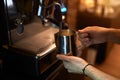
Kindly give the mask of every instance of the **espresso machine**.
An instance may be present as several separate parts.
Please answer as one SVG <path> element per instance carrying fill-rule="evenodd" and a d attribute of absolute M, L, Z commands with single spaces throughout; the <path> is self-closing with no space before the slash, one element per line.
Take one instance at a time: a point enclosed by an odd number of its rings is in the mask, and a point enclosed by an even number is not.
<path fill-rule="evenodd" d="M 2 47 L 3 59 L 3 76 L 7 76 L 17 78 L 17 80 L 23 77 L 29 77 L 30 79 L 35 78 L 42 80 L 60 80 L 62 77 L 62 80 L 66 80 L 67 79 L 63 76 L 67 74 L 67 73 L 62 64 L 61 61 L 57 60 L 56 57 L 56 48 L 54 36 L 57 33 L 61 31 L 61 29 L 68 29 L 68 26 L 62 18 L 63 17 L 61 16 L 66 14 L 67 9 L 62 1 L 63 0 L 1 0 L 0 3 L 0 15 L 2 16 L 0 19 L 0 45 Z"/>

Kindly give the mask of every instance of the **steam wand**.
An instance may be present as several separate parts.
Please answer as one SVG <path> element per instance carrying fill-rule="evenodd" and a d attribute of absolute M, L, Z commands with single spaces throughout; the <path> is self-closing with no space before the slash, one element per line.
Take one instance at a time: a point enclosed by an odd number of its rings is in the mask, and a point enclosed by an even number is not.
<path fill-rule="evenodd" d="M 55 15 L 55 18 L 54 18 L 52 13 L 52 16 L 47 18 L 48 19 L 50 19 L 48 20 L 59 26 L 59 35 L 63 34 L 62 33 L 62 29 L 64 29 L 68 28 L 68 27 L 67 23 L 63 22 L 62 17 L 62 11 L 61 13 L 62 5 L 60 3 L 56 2 L 54 2 L 54 4 L 56 7 L 55 11 L 53 11 L 58 13 L 53 15 Z"/>
<path fill-rule="evenodd" d="M 55 3 L 56 7 L 56 11 L 57 10 L 59 14 L 56 14 L 56 17 L 59 19 L 57 19 L 59 22 L 59 33 L 61 36 L 62 32 L 62 28 L 63 24 L 62 19 L 62 14 L 61 9 L 62 7 L 60 3 Z"/>
<path fill-rule="evenodd" d="M 44 4 L 43 5 L 40 1 L 39 4 L 43 9 L 42 16 L 41 16 L 43 24 L 47 22 L 45 21 L 49 21 L 53 23 L 58 26 L 59 26 L 59 32 L 61 35 L 61 31 L 64 27 L 65 26 L 67 25 L 62 21 L 62 11 L 61 13 L 62 6 L 60 2 L 54 2 L 48 5 Z M 51 14 L 47 14 L 50 12 L 46 12 L 47 10 L 45 9 L 51 8 L 52 6 L 52 10 Z"/>

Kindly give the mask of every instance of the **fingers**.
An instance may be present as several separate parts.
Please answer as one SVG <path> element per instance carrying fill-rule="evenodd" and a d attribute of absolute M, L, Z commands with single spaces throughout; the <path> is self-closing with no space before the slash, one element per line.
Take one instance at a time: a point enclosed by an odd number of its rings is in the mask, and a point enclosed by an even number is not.
<path fill-rule="evenodd" d="M 82 33 L 78 32 L 79 37 L 82 38 L 88 37 L 88 33 Z"/>
<path fill-rule="evenodd" d="M 89 46 L 90 44 L 91 46 L 91 40 L 88 38 L 80 38 L 79 41 L 81 42 L 81 46 L 83 50 L 84 48 Z"/>
<path fill-rule="evenodd" d="M 63 61 L 64 66 L 66 70 L 70 73 L 75 73 L 73 69 L 73 64 L 66 62 L 68 61 Z M 72 67 L 71 68 L 71 66 L 72 66 Z"/>
<path fill-rule="evenodd" d="M 80 41 L 85 42 L 90 42 L 90 39 L 88 38 L 82 38 L 84 39 L 80 39 Z"/>
<path fill-rule="evenodd" d="M 67 61 L 63 61 L 64 67 L 67 69 L 71 67 L 71 66 Z"/>
<path fill-rule="evenodd" d="M 90 38 L 88 33 L 84 32 L 81 30 L 80 29 L 77 33 L 78 37 L 78 40 L 81 41 L 82 47 L 83 48 L 90 46 L 92 41 L 91 42 L 91 38 Z"/>
<path fill-rule="evenodd" d="M 68 58 L 71 56 L 61 55 L 63 54 L 57 54 L 57 56 L 56 57 L 60 60 L 66 61 L 70 61 L 72 59 Z"/>
<path fill-rule="evenodd" d="M 88 37 L 88 33 L 84 32 L 81 32 L 80 30 L 76 32 L 76 36 L 77 35 L 81 38 L 83 38 Z"/>

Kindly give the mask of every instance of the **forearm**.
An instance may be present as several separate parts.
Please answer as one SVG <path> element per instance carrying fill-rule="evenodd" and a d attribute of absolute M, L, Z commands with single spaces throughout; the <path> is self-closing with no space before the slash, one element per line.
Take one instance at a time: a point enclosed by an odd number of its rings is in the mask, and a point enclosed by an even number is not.
<path fill-rule="evenodd" d="M 90 65 L 88 66 L 87 66 L 85 70 L 85 74 L 93 80 L 120 80 L 120 79 L 118 79 L 114 77 L 103 72 Z"/>
<path fill-rule="evenodd" d="M 120 44 L 120 29 L 118 29 L 110 28 L 107 32 L 107 41 Z"/>

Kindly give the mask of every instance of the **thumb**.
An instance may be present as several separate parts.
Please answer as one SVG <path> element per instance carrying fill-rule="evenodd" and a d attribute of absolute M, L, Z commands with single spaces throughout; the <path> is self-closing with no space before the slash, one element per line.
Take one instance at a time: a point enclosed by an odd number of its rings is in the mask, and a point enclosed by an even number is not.
<path fill-rule="evenodd" d="M 80 33 L 86 33 L 86 30 L 85 29 L 81 29 L 76 32 Z"/>
<path fill-rule="evenodd" d="M 57 56 L 56 57 L 60 60 L 66 61 L 70 61 L 70 56 L 63 55 L 61 54 L 57 54 Z"/>

